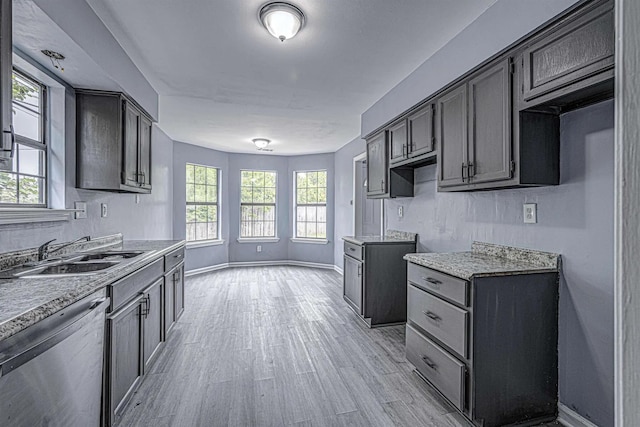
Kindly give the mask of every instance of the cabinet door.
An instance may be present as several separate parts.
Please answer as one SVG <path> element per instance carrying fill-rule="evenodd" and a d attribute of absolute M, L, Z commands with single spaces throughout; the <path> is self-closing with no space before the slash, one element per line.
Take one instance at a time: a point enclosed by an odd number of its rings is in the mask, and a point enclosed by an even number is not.
<path fill-rule="evenodd" d="M 174 317 L 176 321 L 180 318 L 184 311 L 184 294 L 185 290 L 184 281 L 184 263 L 182 263 L 176 270 L 174 274 L 174 283 L 175 313 Z"/>
<path fill-rule="evenodd" d="M 144 188 L 151 188 L 151 153 L 152 155 L 151 141 L 152 123 L 146 116 L 140 115 L 140 130 L 139 153 L 139 181 Z"/>
<path fill-rule="evenodd" d="M 138 167 L 139 130 L 140 112 L 128 102 L 124 101 L 124 116 L 123 137 L 124 141 L 123 148 L 123 184 L 133 186 L 139 186 Z"/>
<path fill-rule="evenodd" d="M 12 127 L 12 38 L 12 1 L 8 0 L 2 0 L 0 7 L 0 130 L 2 133 L 0 141 L 0 170 L 9 170 L 13 167 L 11 157 L 13 148 Z"/>
<path fill-rule="evenodd" d="M 143 292 L 144 295 L 143 300 L 143 343 L 144 371 L 147 372 L 156 354 L 162 340 L 163 332 L 163 295 L 164 291 L 163 287 L 164 279 L 161 278 Z"/>
<path fill-rule="evenodd" d="M 168 274 L 164 276 L 165 285 L 164 286 L 164 335 L 163 339 L 166 340 L 175 322 L 175 296 L 174 298 L 175 288 L 174 281 L 175 269 Z"/>
<path fill-rule="evenodd" d="M 343 293 L 344 297 L 350 302 L 358 314 L 362 315 L 363 280 L 362 275 L 363 263 L 350 257 L 345 255 L 344 258 Z"/>
<path fill-rule="evenodd" d="M 109 383 L 108 387 L 109 393 L 109 414 L 111 421 L 118 412 L 119 413 L 135 390 L 143 372 L 142 361 L 143 354 L 142 343 L 142 327 L 141 306 L 142 294 L 130 303 L 107 317 L 107 324 L 110 340 L 110 355 L 108 363 L 109 369 Z"/>
<path fill-rule="evenodd" d="M 527 101 L 544 94 L 595 75 L 614 67 L 615 43 L 615 38 L 613 2 L 608 2 L 585 14 L 533 44 L 524 51 L 524 75 L 523 98 Z"/>
<path fill-rule="evenodd" d="M 439 146 L 438 170 L 438 187 L 444 187 L 464 184 L 466 177 L 466 166 L 468 159 L 467 109 L 467 89 L 466 84 L 456 88 L 442 96 L 437 102 L 437 135 Z"/>
<path fill-rule="evenodd" d="M 509 179 L 511 175 L 512 150 L 511 145 L 511 62 L 508 58 L 470 80 L 468 84 L 469 96 L 469 145 L 468 176 L 472 183 L 488 182 Z"/>
<path fill-rule="evenodd" d="M 387 192 L 387 176 L 388 172 L 387 153 L 387 132 L 385 131 L 370 139 L 367 143 L 367 195 L 379 195 Z"/>
<path fill-rule="evenodd" d="M 388 132 L 390 152 L 390 165 L 406 159 L 408 150 L 407 141 L 407 120 L 402 120 L 401 122 L 389 128 Z"/>
<path fill-rule="evenodd" d="M 433 105 L 429 105 L 408 118 L 408 132 L 409 130 L 408 147 L 409 157 L 414 157 L 431 152 L 435 149 L 434 144 L 434 136 L 433 121 L 434 109 Z"/>

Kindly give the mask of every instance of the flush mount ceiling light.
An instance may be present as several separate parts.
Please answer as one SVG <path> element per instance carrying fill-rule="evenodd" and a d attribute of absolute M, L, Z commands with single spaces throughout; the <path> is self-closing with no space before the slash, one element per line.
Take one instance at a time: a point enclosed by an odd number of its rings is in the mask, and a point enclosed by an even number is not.
<path fill-rule="evenodd" d="M 268 139 L 264 138 L 256 138 L 251 140 L 254 143 L 258 150 L 263 151 L 272 151 L 266 148 L 272 142 Z"/>
<path fill-rule="evenodd" d="M 264 27 L 268 30 L 270 34 L 277 38 L 282 42 L 295 36 L 303 26 L 305 22 L 305 17 L 302 11 L 297 7 L 289 3 L 283 2 L 271 2 L 263 6 L 259 12 L 259 17 Z"/>

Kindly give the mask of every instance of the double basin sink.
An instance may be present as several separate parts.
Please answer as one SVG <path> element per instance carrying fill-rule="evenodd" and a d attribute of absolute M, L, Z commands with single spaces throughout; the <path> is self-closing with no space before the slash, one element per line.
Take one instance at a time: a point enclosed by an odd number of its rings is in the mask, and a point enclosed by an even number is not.
<path fill-rule="evenodd" d="M 97 252 L 71 255 L 63 258 L 48 260 L 38 262 L 23 264 L 6 271 L 0 272 L 0 278 L 22 278 L 45 277 L 57 277 L 80 276 L 95 274 L 103 271 L 116 265 L 125 260 L 141 255 L 145 251 L 107 251 L 103 252 Z"/>

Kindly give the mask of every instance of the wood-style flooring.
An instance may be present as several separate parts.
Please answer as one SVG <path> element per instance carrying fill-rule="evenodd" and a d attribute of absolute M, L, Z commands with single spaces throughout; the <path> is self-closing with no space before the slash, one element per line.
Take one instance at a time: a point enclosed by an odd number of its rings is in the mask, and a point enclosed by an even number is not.
<path fill-rule="evenodd" d="M 404 357 L 404 326 L 367 329 L 342 299 L 342 277 L 333 271 L 296 267 L 262 267 L 258 268 L 233 268 L 186 279 L 186 308 L 164 348 L 120 420 L 119 426 L 463 426 L 470 425 L 419 378 Z"/>

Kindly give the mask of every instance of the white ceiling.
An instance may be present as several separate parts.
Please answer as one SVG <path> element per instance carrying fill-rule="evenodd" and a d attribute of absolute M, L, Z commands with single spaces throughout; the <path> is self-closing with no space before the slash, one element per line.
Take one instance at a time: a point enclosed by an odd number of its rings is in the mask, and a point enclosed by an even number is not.
<path fill-rule="evenodd" d="M 160 126 L 172 139 L 232 152 L 256 152 L 250 140 L 256 137 L 272 138 L 274 153 L 286 155 L 334 151 L 360 134 L 360 114 L 388 91 L 489 7 L 496 0 L 296 0 L 295 4 L 305 12 L 307 24 L 296 37 L 283 43 L 270 36 L 258 21 L 257 12 L 265 0 L 86 0 L 160 95 Z"/>

